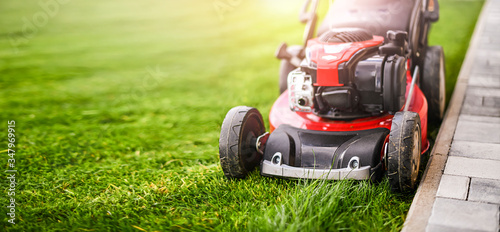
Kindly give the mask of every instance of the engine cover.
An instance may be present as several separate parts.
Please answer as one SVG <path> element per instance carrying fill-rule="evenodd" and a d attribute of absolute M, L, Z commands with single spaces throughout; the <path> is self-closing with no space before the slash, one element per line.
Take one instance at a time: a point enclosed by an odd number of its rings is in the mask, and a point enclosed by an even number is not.
<path fill-rule="evenodd" d="M 378 51 L 378 46 L 382 44 L 385 38 L 378 36 L 371 36 L 371 39 L 359 42 L 357 37 L 353 38 L 345 35 L 344 30 L 348 32 L 361 31 L 361 32 L 365 31 L 361 29 L 344 29 L 339 31 L 336 33 L 328 32 L 316 39 L 309 40 L 307 46 L 311 62 L 315 63 L 317 68 L 317 73 L 314 85 L 317 86 L 343 86 L 349 83 L 349 76 L 356 63 L 363 59 L 366 54 L 372 54 Z M 343 39 L 338 39 L 339 36 Z M 334 40 L 334 43 L 329 42 Z"/>
<path fill-rule="evenodd" d="M 301 66 L 289 74 L 288 80 L 290 107 L 293 111 L 312 112 L 321 117 L 333 119 L 348 120 L 380 114 L 384 112 L 396 112 L 403 108 L 405 97 L 406 58 L 398 54 L 384 54 L 381 48 L 385 38 L 378 36 L 373 36 L 363 29 L 343 28 L 330 31 L 315 39 L 309 40 L 306 50 L 306 57 Z"/>

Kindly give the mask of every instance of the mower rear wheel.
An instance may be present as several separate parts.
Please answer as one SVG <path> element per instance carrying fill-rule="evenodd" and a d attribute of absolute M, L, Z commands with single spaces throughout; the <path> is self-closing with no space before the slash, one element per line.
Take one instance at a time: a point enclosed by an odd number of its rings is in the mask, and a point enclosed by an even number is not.
<path fill-rule="evenodd" d="M 222 124 L 219 142 L 219 153 L 221 166 L 226 177 L 230 178 L 245 178 L 249 172 L 259 165 L 262 159 L 262 154 L 259 153 L 256 148 L 256 142 L 258 137 L 265 133 L 264 123 L 260 112 L 254 108 L 243 106 L 239 106 L 231 109 L 227 114 Z"/>
<path fill-rule="evenodd" d="M 440 46 L 432 46 L 427 48 L 424 64 L 423 74 L 422 78 L 421 83 L 422 90 L 427 99 L 429 108 L 428 109 L 428 116 L 430 121 L 439 122 L 443 119 L 445 108 L 446 99 L 445 76 L 445 62 L 443 48 Z"/>
<path fill-rule="evenodd" d="M 389 182 L 393 191 L 402 192 L 409 192 L 415 190 L 420 165 L 421 145 L 421 129 L 420 118 L 418 114 L 413 112 L 403 111 L 405 112 L 397 112 L 393 119 L 389 138 L 388 151 L 386 162 L 387 172 Z"/>

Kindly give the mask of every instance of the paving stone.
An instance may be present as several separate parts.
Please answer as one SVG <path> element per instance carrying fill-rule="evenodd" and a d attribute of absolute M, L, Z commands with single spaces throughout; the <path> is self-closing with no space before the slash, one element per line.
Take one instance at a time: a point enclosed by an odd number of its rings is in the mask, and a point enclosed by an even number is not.
<path fill-rule="evenodd" d="M 500 58 L 500 47 L 498 47 L 499 49 L 483 49 L 479 48 L 478 51 L 479 51 L 481 55 L 479 56 L 475 56 L 474 61 L 474 65 L 477 66 L 487 65 L 491 66 L 498 65 L 498 63 L 496 62 L 491 62 L 494 61 L 499 60 Z"/>
<path fill-rule="evenodd" d="M 479 105 L 465 104 L 464 104 L 461 111 L 462 114 L 472 115 L 479 116 L 499 117 L 500 117 L 500 108 L 496 107 L 491 107 Z"/>
<path fill-rule="evenodd" d="M 464 100 L 464 106 L 476 107 L 493 108 L 500 108 L 500 97 L 487 97 L 483 96 L 467 95 Z"/>
<path fill-rule="evenodd" d="M 500 88 L 493 88 L 474 86 L 469 86 L 466 93 L 462 110 L 462 114 L 476 115 L 481 116 L 500 117 Z"/>
<path fill-rule="evenodd" d="M 471 67 L 473 72 L 480 71 L 478 72 L 491 73 L 493 74 L 496 73 L 500 70 L 500 64 L 499 66 L 500 60 L 500 46 L 493 44 L 488 44 L 486 45 L 482 45 L 484 46 L 477 50 L 482 55 L 474 57 L 474 65 Z"/>
<path fill-rule="evenodd" d="M 489 22 L 486 22 L 485 27 L 489 28 L 488 29 L 488 31 L 495 32 L 494 27 L 495 29 L 495 25 L 499 25 L 497 24 L 500 23 L 499 18 L 500 20 L 500 15 L 497 13 L 490 12 L 488 16 L 487 17 L 487 21 Z"/>
<path fill-rule="evenodd" d="M 450 151 L 449 156 L 459 156 L 479 159 L 483 159 L 500 160 L 500 144 L 486 143 L 475 142 L 465 141 L 453 141 Z"/>
<path fill-rule="evenodd" d="M 466 200 L 467 198 L 468 191 L 470 178 L 462 176 L 442 175 L 437 193 L 438 198 L 439 197 L 450 198 L 462 200 Z"/>
<path fill-rule="evenodd" d="M 482 64 L 478 64 L 478 65 L 471 68 L 471 72 L 474 74 L 478 73 L 483 74 L 490 74 L 499 73 L 500 71 L 500 66 L 492 66 L 488 65 L 485 63 L 480 63 Z"/>
<path fill-rule="evenodd" d="M 451 175 L 455 175 L 462 176 L 483 178 L 500 180 L 500 161 L 496 160 L 475 159 L 463 157 L 455 156 L 449 156 L 447 162 L 445 169 L 444 174 Z"/>
<path fill-rule="evenodd" d="M 471 79 L 469 78 L 478 75 L 494 75 L 499 73 L 500 72 L 495 72 L 490 70 L 478 68 L 474 67 L 471 67 L 471 70 L 469 74 L 467 79 Z"/>
<path fill-rule="evenodd" d="M 500 56 L 500 50 L 496 47 L 499 45 L 493 44 L 484 45 L 484 46 L 476 51 L 482 55 L 474 57 L 474 65 L 470 67 L 470 76 L 477 74 L 498 74 L 498 70 L 500 69 L 500 66 L 492 64 L 497 63 L 496 60 L 500 59 L 499 54 Z M 498 36 L 500 36 L 500 32 L 499 34 Z"/>
<path fill-rule="evenodd" d="M 472 178 L 471 181 L 469 195 L 468 200 L 471 201 L 483 202 L 487 203 L 491 203 L 500 205 L 500 180 L 487 179 L 477 178 Z"/>
<path fill-rule="evenodd" d="M 474 86 L 481 87 L 485 87 L 500 88 L 500 73 L 498 74 L 480 74 L 469 77 L 469 83 L 468 81 L 469 88 Z M 500 44 L 500 38 L 498 43 Z"/>
<path fill-rule="evenodd" d="M 463 121 L 477 122 L 481 122 L 493 124 L 500 124 L 500 118 L 498 117 L 493 117 L 477 116 L 465 115 L 461 115 L 460 114 L 459 119 Z"/>
<path fill-rule="evenodd" d="M 469 95 L 476 96 L 491 97 L 496 98 L 500 98 L 500 88 L 496 88 L 480 87 L 469 86 L 466 92 L 466 95 L 469 96 Z"/>
<path fill-rule="evenodd" d="M 496 50 L 500 49 L 500 45 L 497 41 L 497 43 L 484 43 L 479 45 L 478 47 L 482 49 L 489 50 Z M 500 33 L 497 34 L 500 36 Z"/>
<path fill-rule="evenodd" d="M 477 106 L 482 106 L 484 101 L 484 97 L 483 96 L 467 95 L 466 94 L 464 101 L 464 105 Z"/>
<path fill-rule="evenodd" d="M 441 232 L 446 231 L 483 231 L 498 232 L 499 229 L 498 220 L 500 212 L 497 205 L 475 202 L 464 201 L 452 199 L 441 198 L 437 197 L 435 201 L 426 231 L 433 232 L 437 231 Z"/>
<path fill-rule="evenodd" d="M 493 29 L 495 28 L 495 25 L 491 23 L 489 23 L 487 29 L 486 27 L 484 32 L 487 32 L 484 34 L 491 35 L 497 35 L 499 34 L 498 30 Z M 482 44 L 478 44 L 478 48 L 480 45 Z"/>
<path fill-rule="evenodd" d="M 469 141 L 489 143 L 500 143 L 500 118 L 494 117 L 489 117 L 466 115 L 461 115 L 458 121 L 454 137 L 454 140 L 461 141 Z M 465 108 L 463 109 L 462 114 L 466 114 Z"/>
<path fill-rule="evenodd" d="M 485 34 L 481 36 L 479 40 L 479 48 L 484 48 L 483 46 L 487 45 L 485 46 L 491 45 L 495 46 L 494 48 L 499 45 L 500 41 L 500 37 L 487 34 Z"/>
<path fill-rule="evenodd" d="M 483 97 L 483 106 L 488 107 L 500 107 L 500 98 L 498 97 Z"/>
<path fill-rule="evenodd" d="M 494 58 L 489 58 L 487 61 L 487 65 L 492 66 L 500 66 L 500 58 L 496 57 Z M 496 45 L 500 48 L 500 44 Z"/>

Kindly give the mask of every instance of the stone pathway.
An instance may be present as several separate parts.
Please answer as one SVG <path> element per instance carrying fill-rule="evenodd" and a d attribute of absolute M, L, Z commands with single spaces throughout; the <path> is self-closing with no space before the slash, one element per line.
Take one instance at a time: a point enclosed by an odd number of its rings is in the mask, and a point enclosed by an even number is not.
<path fill-rule="evenodd" d="M 456 87 L 429 161 L 427 168 L 409 212 L 403 231 L 483 231 L 500 232 L 500 0 L 487 0 L 484 5 L 459 76 Z"/>

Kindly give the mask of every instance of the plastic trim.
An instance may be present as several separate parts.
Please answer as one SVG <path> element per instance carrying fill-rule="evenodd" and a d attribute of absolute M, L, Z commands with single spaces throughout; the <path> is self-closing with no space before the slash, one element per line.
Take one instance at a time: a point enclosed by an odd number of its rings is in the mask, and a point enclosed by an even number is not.
<path fill-rule="evenodd" d="M 261 174 L 267 176 L 275 176 L 292 178 L 313 179 L 325 179 L 336 180 L 347 179 L 364 180 L 370 178 L 370 166 L 366 166 L 355 169 L 348 168 L 336 169 L 324 169 L 304 168 L 294 167 L 282 164 L 278 165 L 273 164 L 272 161 L 264 160 L 261 165 Z"/>

